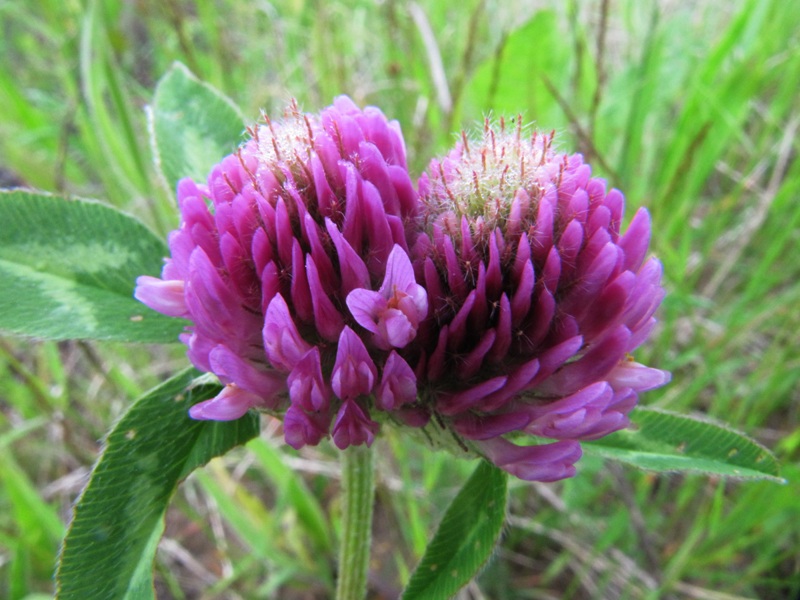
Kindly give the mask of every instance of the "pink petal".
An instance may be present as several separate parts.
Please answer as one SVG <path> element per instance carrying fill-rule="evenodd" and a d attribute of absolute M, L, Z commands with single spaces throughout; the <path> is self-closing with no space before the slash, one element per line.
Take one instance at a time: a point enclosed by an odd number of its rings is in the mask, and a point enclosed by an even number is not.
<path fill-rule="evenodd" d="M 651 368 L 636 362 L 624 360 L 617 365 L 607 377 L 608 382 L 616 389 L 630 388 L 638 392 L 648 391 L 663 386 L 671 380 L 671 374 L 667 371 Z"/>
<path fill-rule="evenodd" d="M 287 304 L 281 295 L 277 294 L 269 304 L 265 317 L 263 332 L 263 340 L 267 356 L 274 367 L 288 372 L 292 370 L 297 363 L 311 347 L 300 335 L 290 314 Z"/>
<path fill-rule="evenodd" d="M 468 439 L 479 440 L 485 440 L 523 429 L 530 422 L 530 417 L 523 413 L 508 413 L 497 415 L 487 415 L 470 412 L 457 417 L 453 421 L 453 427 L 457 433 Z"/>
<path fill-rule="evenodd" d="M 164 280 L 150 276 L 139 276 L 136 281 L 136 288 L 134 292 L 134 297 L 141 302 L 152 309 L 168 316 L 177 317 L 188 317 L 189 315 L 184 296 L 184 290 L 185 284 L 183 280 Z"/>
<path fill-rule="evenodd" d="M 293 403 L 284 415 L 284 436 L 286 443 L 298 450 L 306 445 L 316 445 L 327 435 L 330 424 L 330 415 L 326 413 L 309 413 Z"/>
<path fill-rule="evenodd" d="M 226 386 L 216 397 L 196 404 L 190 408 L 189 413 L 190 417 L 197 420 L 206 420 L 227 421 L 239 419 L 248 412 L 250 408 L 260 405 L 261 401 L 260 397 L 232 384 Z"/>
<path fill-rule="evenodd" d="M 342 282 L 342 294 L 346 295 L 353 290 L 359 288 L 366 288 L 370 285 L 369 273 L 366 266 L 361 258 L 355 251 L 335 225 L 329 218 L 325 218 L 325 222 L 328 233 L 336 248 L 341 276 Z"/>
<path fill-rule="evenodd" d="M 647 251 L 650 239 L 650 219 L 649 214 L 645 208 L 640 208 L 636 213 L 631 221 L 625 234 L 619 239 L 618 244 L 625 254 L 624 268 L 633 271 L 637 271 L 641 266 Z"/>
<path fill-rule="evenodd" d="M 441 393 L 438 398 L 437 409 L 444 415 L 454 415 L 464 411 L 476 405 L 489 395 L 503 387 L 506 383 L 508 377 L 500 376 L 485 381 L 460 392 L 452 393 Z"/>
<path fill-rule="evenodd" d="M 374 440 L 374 435 L 378 432 L 379 425 L 370 419 L 368 414 L 354 399 L 345 399 L 337 415 L 333 428 L 332 436 L 336 446 L 343 450 L 349 446 L 364 444 L 371 446 Z"/>
<path fill-rule="evenodd" d="M 377 333 L 379 328 L 378 323 L 382 314 L 386 309 L 386 301 L 382 294 L 368 289 L 355 289 L 349 293 L 346 299 L 346 303 L 353 317 L 359 325 L 371 332 Z"/>
<path fill-rule="evenodd" d="M 233 383 L 242 389 L 256 395 L 262 399 L 262 405 L 277 409 L 279 400 L 277 396 L 286 389 L 286 379 L 284 375 L 273 370 L 265 370 L 245 360 L 225 346 L 220 344 L 215 347 L 209 354 L 209 362 L 212 369 L 225 383 Z"/>
<path fill-rule="evenodd" d="M 388 257 L 386 265 L 386 269 L 383 283 L 379 291 L 383 295 L 388 299 L 394 295 L 396 290 L 405 291 L 416 285 L 412 266 L 407 254 L 400 246 L 394 245 Z"/>
<path fill-rule="evenodd" d="M 287 383 L 289 390 L 289 395 L 293 405 L 297 405 L 308 411 L 328 410 L 331 392 L 322 374 L 319 349 L 315 346 L 303 356 L 288 376 Z"/>
<path fill-rule="evenodd" d="M 500 468 L 523 480 L 549 482 L 574 476 L 575 472 L 574 463 L 581 458 L 582 453 L 579 443 L 572 441 L 562 441 L 549 444 L 533 446 L 517 446 L 503 438 L 499 437 L 475 443 L 479 450 L 486 455 L 488 459 Z"/>
<path fill-rule="evenodd" d="M 394 410 L 405 404 L 414 402 L 417 397 L 416 375 L 406 361 L 398 355 L 396 351 L 392 350 L 384 365 L 381 382 L 376 395 L 376 405 L 383 410 Z"/>
<path fill-rule="evenodd" d="M 406 314 L 399 310 L 395 309 L 388 309 L 381 315 L 381 319 L 378 325 L 378 338 L 382 343 L 378 345 L 383 349 L 396 348 L 403 348 L 413 340 L 416 335 L 416 329 L 409 320 Z"/>
<path fill-rule="evenodd" d="M 356 398 L 360 395 L 369 395 L 374 387 L 377 377 L 377 370 L 362 341 L 353 330 L 345 326 L 340 334 L 336 358 L 331 377 L 331 383 L 334 391 L 338 397 L 344 400 Z"/>
<path fill-rule="evenodd" d="M 323 338 L 331 342 L 336 341 L 344 325 L 342 316 L 333 304 L 329 296 L 325 293 L 315 261 L 311 256 L 306 255 L 306 269 L 311 296 L 316 328 Z"/>

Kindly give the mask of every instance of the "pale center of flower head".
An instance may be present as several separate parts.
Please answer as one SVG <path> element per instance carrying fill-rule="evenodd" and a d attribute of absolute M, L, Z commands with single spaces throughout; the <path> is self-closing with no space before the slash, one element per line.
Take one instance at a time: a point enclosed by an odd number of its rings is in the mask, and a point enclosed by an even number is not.
<path fill-rule="evenodd" d="M 263 115 L 264 123 L 250 129 L 250 133 L 257 144 L 260 164 L 274 164 L 285 161 L 291 162 L 298 158 L 304 161 L 308 156 L 297 156 L 297 153 L 305 149 L 309 153 L 313 147 L 313 134 L 311 118 L 299 110 L 296 101 L 292 100 L 284 112 L 284 118 L 278 122 L 274 122 L 265 114 Z"/>
<path fill-rule="evenodd" d="M 462 140 L 446 158 L 433 165 L 430 173 L 432 193 L 425 198 L 429 217 L 441 216 L 446 220 L 455 217 L 455 223 L 445 223 L 456 228 L 464 216 L 473 223 L 479 218 L 490 230 L 504 225 L 512 211 L 512 205 L 521 189 L 527 194 L 523 218 L 536 208 L 537 200 L 545 190 L 545 186 L 557 179 L 560 163 L 554 159 L 555 155 L 552 149 L 553 134 L 543 134 L 534 130 L 529 134 L 520 117 L 512 120 L 511 126 L 502 118 L 495 127 L 486 119 L 482 132 L 473 138 L 462 132 Z"/>

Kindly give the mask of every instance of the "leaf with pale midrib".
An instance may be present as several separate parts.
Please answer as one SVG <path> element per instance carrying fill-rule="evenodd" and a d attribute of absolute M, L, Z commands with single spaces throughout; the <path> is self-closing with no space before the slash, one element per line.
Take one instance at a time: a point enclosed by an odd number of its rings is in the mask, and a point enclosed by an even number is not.
<path fill-rule="evenodd" d="M 0 279 L 0 331 L 20 335 L 53 340 L 86 339 L 160 343 L 176 341 L 186 322 L 156 313 L 133 298 L 136 278 L 140 275 L 159 276 L 167 250 L 165 243 L 136 219 L 112 207 L 94 201 L 70 199 L 24 190 L 0 191 Z"/>
<path fill-rule="evenodd" d="M 106 447 L 75 509 L 74 517 L 63 545 L 57 577 L 58 598 L 62 600 L 106 600 L 110 598 L 136 600 L 152 598 L 152 564 L 163 525 L 164 514 L 178 483 L 196 468 L 258 435 L 258 417 L 251 413 L 236 421 L 223 422 L 191 420 L 188 415 L 189 406 L 218 394 L 221 387 L 215 383 L 188 387 L 200 373 L 188 368 L 137 401 L 115 427 L 106 441 Z"/>
<path fill-rule="evenodd" d="M 151 112 L 151 130 L 157 165 L 171 190 L 175 190 L 178 181 L 187 176 L 198 182 L 205 182 L 210 171 L 223 157 L 233 152 L 241 141 L 244 128 L 244 119 L 234 104 L 212 87 L 200 81 L 182 64 L 176 62 L 158 83 Z"/>

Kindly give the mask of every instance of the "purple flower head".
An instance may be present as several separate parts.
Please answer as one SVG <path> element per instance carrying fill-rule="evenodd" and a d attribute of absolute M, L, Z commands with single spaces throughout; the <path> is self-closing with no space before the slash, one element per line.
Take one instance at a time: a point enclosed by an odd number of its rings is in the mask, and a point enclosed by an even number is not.
<path fill-rule="evenodd" d="M 427 438 L 477 453 L 522 479 L 551 481 L 573 475 L 581 444 L 625 427 L 640 392 L 666 384 L 670 374 L 632 361 L 630 354 L 649 336 L 662 295 L 660 262 L 647 256 L 650 233 L 649 214 L 640 209 L 622 233 L 623 196 L 594 177 L 579 155 L 557 154 L 548 135 L 523 136 L 521 122 L 514 131 L 486 126 L 480 140 L 463 139 L 450 154 L 432 162 L 415 190 L 407 170 L 404 143 L 398 126 L 375 108 L 360 109 L 345 96 L 317 115 L 303 114 L 292 104 L 283 118 L 248 129 L 251 138 L 213 169 L 205 185 L 183 179 L 177 187 L 181 226 L 169 236 L 170 253 L 160 279 L 144 276 L 137 281 L 136 298 L 157 311 L 192 321 L 181 338 L 195 367 L 216 374 L 225 387 L 218 396 L 190 409 L 196 419 L 235 420 L 254 407 L 283 416 L 285 440 L 296 449 L 330 437 L 338 448 L 373 443 L 381 420 L 424 430 Z M 518 445 L 506 437 L 548 438 L 552 442 Z"/>
<path fill-rule="evenodd" d="M 580 156 L 559 154 L 552 148 L 552 135 L 524 135 L 521 121 L 512 132 L 487 123 L 479 140 L 463 139 L 447 156 L 433 161 L 419 182 L 425 234 L 419 237 L 412 252 L 415 270 L 428 295 L 428 317 L 420 325 L 414 344 L 419 347 L 419 360 L 413 365 L 423 403 L 468 444 L 500 467 L 521 478 L 547 481 L 570 476 L 580 453 L 579 441 L 598 438 L 625 427 L 638 393 L 667 383 L 670 374 L 630 361 L 629 354 L 644 341 L 655 323 L 653 315 L 663 296 L 660 262 L 646 257 L 650 234 L 649 215 L 641 208 L 622 234 L 623 195 L 592 175 Z M 520 447 L 502 437 L 512 433 L 551 438 L 553 443 Z"/>
<path fill-rule="evenodd" d="M 169 315 L 188 318 L 192 323 L 181 338 L 195 367 L 216 374 L 226 386 L 217 397 L 193 407 L 191 416 L 201 419 L 235 419 L 254 406 L 283 415 L 286 441 L 295 448 L 332 436 L 338 447 L 372 442 L 378 424 L 369 417 L 378 385 L 385 400 L 377 408 L 387 410 L 407 404 L 416 393 L 415 374 L 393 359 L 383 374 L 391 349 L 409 345 L 427 311 L 427 293 L 415 280 L 408 253 L 417 236 L 419 200 L 407 170 L 404 142 L 397 122 L 389 122 L 377 108 L 360 109 L 348 98 L 340 97 L 318 115 L 303 114 L 292 104 L 281 119 L 249 128 L 250 139 L 213 169 L 205 185 L 184 179 L 176 189 L 181 216 L 179 228 L 169 236 L 170 254 L 160 278 L 140 277 L 135 296 L 153 309 Z M 351 295 L 356 308 L 352 313 L 348 300 Z"/>

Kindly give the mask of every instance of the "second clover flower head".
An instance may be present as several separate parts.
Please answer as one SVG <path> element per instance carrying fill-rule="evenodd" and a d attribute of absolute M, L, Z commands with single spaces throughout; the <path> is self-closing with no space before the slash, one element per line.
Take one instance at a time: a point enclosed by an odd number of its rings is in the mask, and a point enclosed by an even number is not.
<path fill-rule="evenodd" d="M 414 255 L 417 271 L 428 292 L 429 318 L 421 325 L 418 340 L 420 359 L 416 366 L 420 394 L 438 412 L 443 423 L 498 466 L 524 479 L 551 480 L 571 475 L 581 451 L 579 441 L 595 439 L 625 427 L 639 392 L 666 384 L 670 374 L 633 362 L 630 355 L 645 339 L 655 324 L 653 315 L 663 296 L 660 262 L 646 257 L 650 234 L 649 216 L 643 208 L 635 214 L 626 232 L 622 233 L 623 197 L 617 190 L 607 190 L 604 181 L 594 177 L 579 155 L 560 154 L 553 149 L 553 135 L 525 134 L 520 119 L 512 131 L 486 124 L 478 140 L 463 139 L 447 156 L 433 161 L 419 183 L 425 233 L 416 240 Z M 553 440 L 545 445 L 525 445 L 528 436 Z"/>
<path fill-rule="evenodd" d="M 217 397 L 192 407 L 191 416 L 202 419 L 236 419 L 254 407 L 283 416 L 286 442 L 297 449 L 330 437 L 338 448 L 373 443 L 381 423 L 390 422 L 420 430 L 423 436 L 456 439 L 458 450 L 477 453 L 520 478 L 547 481 L 572 476 L 582 440 L 597 438 L 624 427 L 639 392 L 664 384 L 669 374 L 633 362 L 629 354 L 647 337 L 662 296 L 660 263 L 646 257 L 650 231 L 648 213 L 639 210 L 624 235 L 621 231 L 623 196 L 592 176 L 579 157 L 556 154 L 549 136 L 522 137 L 522 132 L 486 127 L 480 140 L 464 140 L 447 156 L 433 161 L 415 189 L 407 169 L 404 143 L 399 127 L 375 108 L 360 109 L 345 96 L 317 115 L 305 115 L 292 104 L 282 119 L 250 128 L 251 138 L 213 169 L 205 185 L 183 179 L 177 188 L 182 223 L 169 237 L 170 253 L 160 278 L 140 277 L 135 296 L 153 309 L 192 321 L 182 339 L 195 367 L 216 374 L 225 387 Z M 530 446 L 509 441 L 513 438 L 548 438 L 550 443 Z"/>

